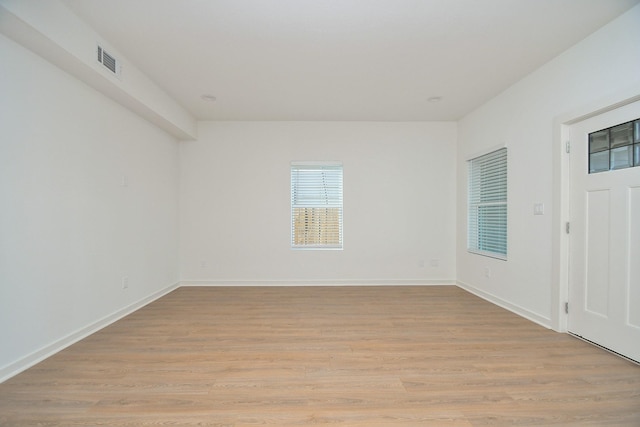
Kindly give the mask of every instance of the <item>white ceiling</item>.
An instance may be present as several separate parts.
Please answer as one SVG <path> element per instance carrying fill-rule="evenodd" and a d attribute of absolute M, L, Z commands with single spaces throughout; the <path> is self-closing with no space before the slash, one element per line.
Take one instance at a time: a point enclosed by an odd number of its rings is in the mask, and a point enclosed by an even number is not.
<path fill-rule="evenodd" d="M 199 120 L 355 120 L 378 121 L 457 120 L 526 75 L 630 8 L 640 0 L 62 0 L 81 18 Z M 218 101 L 212 103 L 201 100 L 201 94 L 214 94 Z M 441 102 L 428 102 L 429 97 L 442 97 Z"/>

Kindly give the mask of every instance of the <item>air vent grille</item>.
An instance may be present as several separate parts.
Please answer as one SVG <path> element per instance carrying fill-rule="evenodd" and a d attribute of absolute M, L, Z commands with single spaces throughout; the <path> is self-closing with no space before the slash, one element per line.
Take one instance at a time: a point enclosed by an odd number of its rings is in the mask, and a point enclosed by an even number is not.
<path fill-rule="evenodd" d="M 118 66 L 116 58 L 111 55 L 107 52 L 100 46 L 98 46 L 98 62 L 102 64 L 114 74 L 118 75 Z"/>

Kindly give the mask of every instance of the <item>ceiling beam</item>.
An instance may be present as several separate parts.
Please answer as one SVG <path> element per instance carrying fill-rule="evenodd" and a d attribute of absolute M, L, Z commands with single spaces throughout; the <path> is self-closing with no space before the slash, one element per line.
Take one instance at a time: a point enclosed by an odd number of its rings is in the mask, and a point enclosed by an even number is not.
<path fill-rule="evenodd" d="M 51 0 L 44 2 L 35 2 L 16 0 L 0 0 L 0 32 L 138 115 L 159 127 L 180 140 L 192 140 L 196 138 L 197 123 L 194 117 L 138 69 L 106 41 L 57 0 Z M 104 46 L 121 63 L 121 72 L 117 76 L 97 61 L 97 45 Z"/>

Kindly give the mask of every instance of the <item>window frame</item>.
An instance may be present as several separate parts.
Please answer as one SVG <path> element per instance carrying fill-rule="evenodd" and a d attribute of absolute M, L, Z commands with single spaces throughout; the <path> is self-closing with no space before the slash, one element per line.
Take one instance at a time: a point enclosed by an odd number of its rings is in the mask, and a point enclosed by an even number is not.
<path fill-rule="evenodd" d="M 501 145 L 467 158 L 467 170 L 468 174 L 467 191 L 467 252 L 475 254 L 507 261 L 508 251 L 508 150 L 506 145 Z M 481 232 L 485 223 L 485 233 Z M 484 207 L 485 215 L 481 212 Z"/>
<path fill-rule="evenodd" d="M 290 163 L 290 249 L 295 250 L 343 250 L 344 245 L 343 234 L 343 210 L 344 202 L 343 195 L 344 191 L 343 182 L 344 171 L 342 162 L 336 161 L 296 161 Z M 314 218 L 311 222 L 315 223 L 307 228 L 305 225 L 305 230 L 323 232 L 318 221 L 326 220 L 327 216 L 338 215 L 336 229 L 329 229 L 328 234 L 337 232 L 337 243 L 322 243 L 318 242 L 304 243 L 296 243 L 300 236 L 296 234 L 296 209 L 305 209 L 304 216 Z M 323 188 L 324 196 L 315 197 L 308 194 L 302 196 L 307 202 L 298 202 L 299 198 L 297 195 L 301 194 L 306 189 L 300 187 L 299 174 L 294 177 L 295 172 L 300 170 L 313 171 L 322 171 L 333 172 L 330 176 L 331 182 Z M 305 234 L 301 239 L 305 241 L 315 239 Z M 310 214 L 305 213 L 307 209 L 311 210 Z M 338 212 L 326 212 L 331 209 Z M 318 236 L 318 240 L 325 238 Z"/>

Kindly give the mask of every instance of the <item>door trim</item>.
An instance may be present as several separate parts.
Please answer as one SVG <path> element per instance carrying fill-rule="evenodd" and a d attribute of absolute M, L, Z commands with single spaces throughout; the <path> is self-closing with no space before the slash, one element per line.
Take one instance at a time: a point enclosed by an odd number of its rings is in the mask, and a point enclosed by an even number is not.
<path fill-rule="evenodd" d="M 595 116 L 640 100 L 640 83 L 601 98 L 572 111 L 556 116 L 553 122 L 553 180 L 554 184 L 553 193 L 552 228 L 552 273 L 550 326 L 554 331 L 566 333 L 568 316 L 565 312 L 565 305 L 568 301 L 569 295 L 569 236 L 565 230 L 566 224 L 570 219 L 569 213 L 570 199 L 570 155 L 566 151 L 566 143 L 569 139 L 571 125 Z"/>

